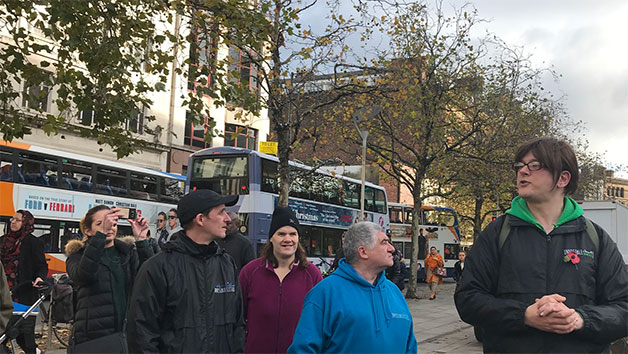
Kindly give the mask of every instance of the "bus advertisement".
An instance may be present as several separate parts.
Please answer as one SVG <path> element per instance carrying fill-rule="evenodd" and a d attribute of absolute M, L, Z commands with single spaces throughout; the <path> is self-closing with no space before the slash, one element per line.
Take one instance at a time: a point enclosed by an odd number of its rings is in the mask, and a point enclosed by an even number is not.
<path fill-rule="evenodd" d="M 253 244 L 258 253 L 263 245 L 268 242 L 268 233 L 273 211 L 278 201 L 278 157 L 247 149 L 231 147 L 217 147 L 199 151 L 190 156 L 186 190 L 203 189 L 211 189 L 223 195 L 240 195 L 238 203 L 229 209 L 237 213 L 242 223 L 241 231 Z M 290 191 L 289 206 L 298 217 L 301 225 L 300 241 L 306 250 L 311 261 L 325 271 L 341 245 L 341 234 L 360 218 L 360 193 L 361 181 L 317 169 L 294 162 L 289 162 L 295 173 Z M 368 182 L 365 185 L 365 219 L 377 223 L 385 230 L 389 230 L 386 193 L 384 188 Z"/>

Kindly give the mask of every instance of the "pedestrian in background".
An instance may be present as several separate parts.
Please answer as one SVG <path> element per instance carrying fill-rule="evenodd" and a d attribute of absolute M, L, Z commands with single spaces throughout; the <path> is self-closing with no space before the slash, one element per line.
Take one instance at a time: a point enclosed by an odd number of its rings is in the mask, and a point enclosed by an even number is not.
<path fill-rule="evenodd" d="M 48 266 L 45 258 L 43 241 L 33 235 L 35 219 L 29 211 L 19 209 L 10 220 L 9 230 L 0 240 L 0 258 L 3 265 L 9 288 L 12 292 L 12 300 L 18 303 L 30 306 L 38 299 L 38 283 L 43 281 L 46 277 L 48 272 Z M 26 354 L 36 353 L 37 347 L 35 340 L 35 316 L 28 316 L 19 327 L 19 334 L 16 341 Z M 19 319 L 20 315 L 13 315 L 10 320 L 9 327 Z"/>
<path fill-rule="evenodd" d="M 178 210 L 175 208 L 173 208 L 169 210 L 168 215 L 168 241 L 175 239 L 178 232 L 182 230 L 182 228 L 179 222 Z"/>
<path fill-rule="evenodd" d="M 182 197 L 178 204 L 178 212 L 183 228 L 164 247 L 160 253 L 147 261 L 139 271 L 129 309 L 128 332 L 129 350 L 133 353 L 240 353 L 244 351 L 245 330 L 240 286 L 236 275 L 237 268 L 233 259 L 214 240 L 225 237 L 227 224 L 230 220 L 225 207 L 236 204 L 238 195 L 224 197 L 210 190 L 195 190 Z"/>
<path fill-rule="evenodd" d="M 336 253 L 333 261 L 332 264 L 329 269 L 327 274 L 329 275 L 330 274 L 338 268 L 339 263 L 340 259 L 344 258 L 344 249 L 343 251 L 344 242 L 346 231 L 342 233 L 341 238 L 341 246 L 340 248 L 336 250 Z"/>
<path fill-rule="evenodd" d="M 462 250 L 458 252 L 458 258 L 459 260 L 454 264 L 453 278 L 458 284 L 461 279 L 463 270 L 464 270 L 464 264 L 466 256 L 466 251 Z"/>
<path fill-rule="evenodd" d="M 90 208 L 79 224 L 84 236 L 82 240 L 72 240 L 66 246 L 65 251 L 67 256 L 66 265 L 68 274 L 76 290 L 77 298 L 75 319 L 72 329 L 71 341 L 68 351 L 77 353 L 86 352 L 117 353 L 126 352 L 126 340 L 124 334 L 128 301 L 133 287 L 136 274 L 141 263 L 154 254 L 147 241 L 148 223 L 144 217 L 126 220 L 132 225 L 133 237 L 116 238 L 118 229 L 119 209 L 101 205 Z"/>
<path fill-rule="evenodd" d="M 437 268 L 444 267 L 444 263 L 443 259 L 437 252 L 436 247 L 431 247 L 430 252 L 425 259 L 424 263 L 426 272 L 426 283 L 428 283 L 430 290 L 430 295 L 429 299 L 433 301 L 436 297 L 437 290 L 439 284 L 442 284 L 442 276 L 437 274 Z"/>
<path fill-rule="evenodd" d="M 395 249 L 393 253 L 393 265 L 386 269 L 385 273 L 387 278 L 397 286 L 402 291 L 404 287 L 404 281 L 402 273 L 402 268 L 401 264 L 402 260 L 400 258 L 399 252 Z"/>
<path fill-rule="evenodd" d="M 169 234 L 167 227 L 168 225 L 167 221 L 169 221 L 168 217 L 166 213 L 162 211 L 159 211 L 157 219 L 157 228 L 156 237 L 158 245 L 161 250 L 165 244 L 168 240 Z"/>
<path fill-rule="evenodd" d="M 300 225 L 293 211 L 287 207 L 277 207 L 273 213 L 269 234 L 269 241 L 264 247 L 261 257 L 246 265 L 239 276 L 242 292 L 247 330 L 245 353 L 285 353 L 292 341 L 306 295 L 322 278 L 320 270 L 314 265 L 307 261 L 307 256 L 299 241 Z"/>
<path fill-rule="evenodd" d="M 478 237 L 465 263 L 464 274 L 454 296 L 457 309 L 463 321 L 483 329 L 484 352 L 569 353 L 598 353 L 607 352 L 612 341 L 628 335 L 628 276 L 623 259 L 616 245 L 605 231 L 584 217 L 582 208 L 569 195 L 577 190 L 579 169 L 575 152 L 566 142 L 553 138 L 539 138 L 526 143 L 518 148 L 513 160 L 518 196 L 513 199 L 510 210 L 488 225 Z"/>
<path fill-rule="evenodd" d="M 233 258 L 236 264 L 238 274 L 244 266 L 255 258 L 255 254 L 252 243 L 239 231 L 241 223 L 236 213 L 232 212 L 228 212 L 230 220 L 227 224 L 226 236 L 223 240 L 219 238 L 216 240 L 221 247 Z"/>
<path fill-rule="evenodd" d="M 345 236 L 344 250 L 345 258 L 340 260 L 338 269 L 318 284 L 307 294 L 303 308 L 289 353 L 417 353 L 417 343 L 413 330 L 413 321 L 406 301 L 399 289 L 385 277 L 384 271 L 393 264 L 392 254 L 394 250 L 387 235 L 377 224 L 370 222 L 360 222 L 350 227 Z"/>

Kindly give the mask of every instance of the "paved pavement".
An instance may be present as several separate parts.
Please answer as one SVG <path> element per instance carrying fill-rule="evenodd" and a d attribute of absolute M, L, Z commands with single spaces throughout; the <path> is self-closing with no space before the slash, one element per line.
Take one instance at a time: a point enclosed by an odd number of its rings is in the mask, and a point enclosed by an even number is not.
<path fill-rule="evenodd" d="M 453 299 L 453 293 L 455 289 L 455 283 L 449 281 L 440 286 L 439 293 L 435 300 L 428 300 L 429 292 L 427 284 L 419 283 L 419 299 L 408 300 L 409 307 L 413 317 L 415 334 L 419 344 L 419 353 L 424 354 L 459 353 L 472 354 L 482 354 L 482 344 L 476 341 L 473 332 L 473 327 L 461 321 L 456 311 Z M 45 352 L 49 354 L 66 353 L 54 340 L 53 347 Z"/>
<path fill-rule="evenodd" d="M 453 301 L 453 295 L 455 288 L 455 283 L 447 282 L 440 286 L 439 292 L 435 300 L 429 300 L 429 291 L 427 284 L 419 283 L 419 299 L 408 300 L 408 304 L 413 317 L 415 335 L 419 344 L 419 353 L 424 354 L 457 353 L 478 354 L 483 353 L 482 344 L 476 341 L 473 331 L 473 327 L 460 320 Z"/>

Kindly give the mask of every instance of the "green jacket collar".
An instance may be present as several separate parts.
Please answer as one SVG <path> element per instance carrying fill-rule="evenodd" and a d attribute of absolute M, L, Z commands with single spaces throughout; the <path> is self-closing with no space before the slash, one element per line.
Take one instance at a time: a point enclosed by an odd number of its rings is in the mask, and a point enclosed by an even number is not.
<path fill-rule="evenodd" d="M 525 200 L 518 196 L 513 199 L 511 204 L 511 208 L 506 211 L 506 213 L 517 217 L 524 221 L 532 224 L 544 232 L 545 231 L 542 225 L 536 221 L 535 217 L 530 211 Z M 563 211 L 557 222 L 553 227 L 556 228 L 583 215 L 583 210 L 571 197 L 565 197 Z"/>

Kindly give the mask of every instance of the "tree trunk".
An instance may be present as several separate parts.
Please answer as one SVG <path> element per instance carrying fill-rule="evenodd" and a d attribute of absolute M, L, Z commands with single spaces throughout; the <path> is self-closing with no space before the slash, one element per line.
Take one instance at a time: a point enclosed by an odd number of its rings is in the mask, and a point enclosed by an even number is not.
<path fill-rule="evenodd" d="M 289 194 L 291 181 L 289 161 L 290 155 L 290 149 L 288 141 L 289 130 L 285 129 L 278 129 L 276 130 L 278 141 L 279 173 L 279 197 L 278 206 L 286 207 L 288 204 Z"/>
<path fill-rule="evenodd" d="M 420 209 L 422 205 L 421 192 L 421 180 L 415 180 L 415 187 L 413 190 L 413 201 L 414 205 L 413 208 L 412 231 L 412 248 L 410 266 L 410 272 L 406 294 L 406 298 L 418 298 L 417 287 L 417 270 L 419 247 L 419 226 L 421 222 L 421 216 Z"/>
<path fill-rule="evenodd" d="M 482 197 L 476 197 L 475 200 L 474 221 L 473 234 L 473 238 L 474 242 L 479 235 L 482 230 L 482 210 L 484 198 Z"/>

